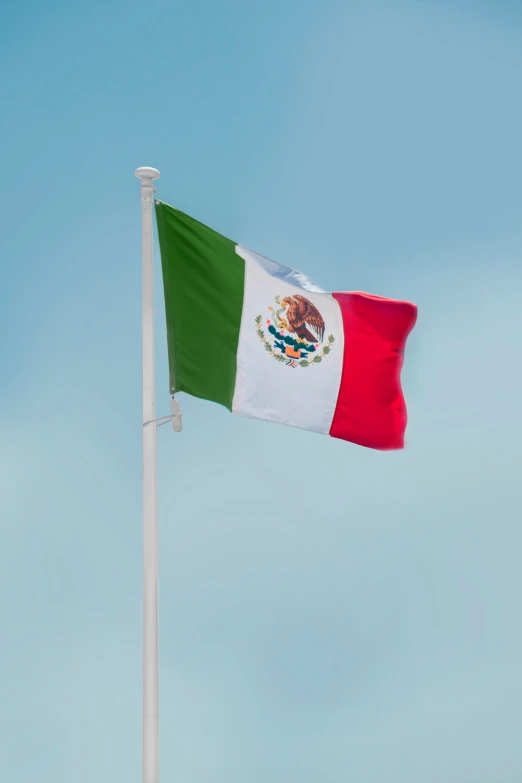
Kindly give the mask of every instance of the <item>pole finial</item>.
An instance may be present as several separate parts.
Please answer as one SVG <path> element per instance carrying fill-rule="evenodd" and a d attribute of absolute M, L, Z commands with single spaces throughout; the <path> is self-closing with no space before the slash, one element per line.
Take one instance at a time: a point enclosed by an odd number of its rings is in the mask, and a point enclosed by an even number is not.
<path fill-rule="evenodd" d="M 137 178 L 144 179 L 149 179 L 154 180 L 160 178 L 160 172 L 156 168 L 150 167 L 140 167 L 136 169 L 134 173 Z"/>

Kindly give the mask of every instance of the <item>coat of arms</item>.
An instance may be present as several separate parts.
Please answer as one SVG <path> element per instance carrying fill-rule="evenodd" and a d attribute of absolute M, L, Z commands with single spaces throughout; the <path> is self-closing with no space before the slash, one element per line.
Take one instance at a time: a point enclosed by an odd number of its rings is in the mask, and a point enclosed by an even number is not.
<path fill-rule="evenodd" d="M 269 316 L 265 320 L 268 334 L 265 334 L 262 315 L 258 315 L 255 319 L 256 332 L 265 349 L 274 359 L 291 367 L 308 367 L 322 362 L 323 358 L 329 354 L 333 347 L 334 336 L 329 334 L 325 341 L 325 323 L 318 309 L 310 300 L 299 294 L 295 294 L 284 298 L 275 297 L 276 308 L 268 306 Z"/>

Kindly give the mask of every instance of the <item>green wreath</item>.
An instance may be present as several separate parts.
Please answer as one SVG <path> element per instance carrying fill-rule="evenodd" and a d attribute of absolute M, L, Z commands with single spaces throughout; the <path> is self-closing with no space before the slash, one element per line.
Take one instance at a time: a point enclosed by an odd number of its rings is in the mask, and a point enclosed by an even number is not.
<path fill-rule="evenodd" d="M 327 340 L 327 344 L 318 352 L 315 345 L 302 342 L 288 335 L 281 335 L 280 331 L 272 324 L 268 328 L 269 333 L 274 336 L 274 341 L 281 343 L 281 347 L 277 346 L 281 352 L 279 353 L 274 350 L 274 346 L 266 338 L 265 332 L 261 327 L 263 317 L 260 313 L 255 319 L 256 333 L 259 339 L 263 344 L 266 351 L 277 361 L 293 367 L 308 367 L 322 362 L 323 358 L 331 352 L 335 339 L 333 335 L 328 335 Z M 309 358 L 303 358 L 298 361 L 282 352 L 283 344 L 307 354 L 317 354 Z"/>

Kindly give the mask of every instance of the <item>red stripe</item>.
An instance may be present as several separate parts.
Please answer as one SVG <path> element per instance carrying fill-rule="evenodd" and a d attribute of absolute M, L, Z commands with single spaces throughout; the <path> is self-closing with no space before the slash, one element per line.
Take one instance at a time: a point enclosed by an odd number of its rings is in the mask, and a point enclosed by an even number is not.
<path fill-rule="evenodd" d="M 332 294 L 341 307 L 344 329 L 344 352 L 342 376 L 337 404 L 329 435 L 368 447 L 383 450 L 403 448 L 407 416 L 405 403 L 400 382 L 400 376 L 406 339 L 417 319 L 417 307 L 411 303 L 383 298 L 358 292 Z"/>

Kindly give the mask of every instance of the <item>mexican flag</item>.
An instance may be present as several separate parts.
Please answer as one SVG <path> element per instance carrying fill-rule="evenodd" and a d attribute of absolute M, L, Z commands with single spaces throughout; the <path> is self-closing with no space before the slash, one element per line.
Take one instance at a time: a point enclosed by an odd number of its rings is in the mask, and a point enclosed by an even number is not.
<path fill-rule="evenodd" d="M 413 304 L 357 292 L 325 292 L 303 274 L 268 259 L 223 236 L 167 204 L 155 202 L 164 283 L 171 393 L 180 391 L 224 405 L 236 414 L 306 429 L 376 449 L 402 449 L 407 418 L 400 377 L 406 338 L 416 322 L 417 308 Z"/>

